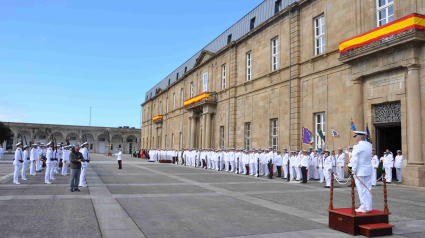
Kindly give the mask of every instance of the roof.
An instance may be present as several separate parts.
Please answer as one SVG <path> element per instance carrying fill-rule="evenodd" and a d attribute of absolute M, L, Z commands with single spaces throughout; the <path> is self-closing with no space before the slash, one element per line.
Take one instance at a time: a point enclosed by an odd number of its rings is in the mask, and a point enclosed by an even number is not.
<path fill-rule="evenodd" d="M 186 72 L 190 71 L 195 65 L 197 60 L 201 54 L 202 51 L 207 51 L 215 53 L 228 45 L 228 36 L 231 35 L 231 41 L 236 41 L 251 31 L 250 27 L 251 19 L 255 17 L 254 28 L 266 21 L 288 6 L 300 0 L 265 0 L 250 12 L 216 38 L 206 46 L 185 62 L 179 67 L 148 91 L 145 96 L 145 101 L 146 101 L 155 96 L 159 87 L 162 91 L 169 85 L 176 81 L 184 75 L 186 67 Z M 275 13 L 275 4 L 280 1 L 279 11 Z"/>

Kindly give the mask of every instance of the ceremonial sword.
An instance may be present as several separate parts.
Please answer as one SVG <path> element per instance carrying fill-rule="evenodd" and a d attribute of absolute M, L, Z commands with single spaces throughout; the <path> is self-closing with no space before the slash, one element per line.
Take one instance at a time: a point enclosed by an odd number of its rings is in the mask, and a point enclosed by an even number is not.
<path fill-rule="evenodd" d="M 360 182 L 375 198 L 377 198 L 367 187 L 357 176 L 353 176 L 359 180 L 357 181 L 361 181 Z M 351 169 L 347 166 L 346 166 L 348 170 L 352 173 L 353 173 Z"/>

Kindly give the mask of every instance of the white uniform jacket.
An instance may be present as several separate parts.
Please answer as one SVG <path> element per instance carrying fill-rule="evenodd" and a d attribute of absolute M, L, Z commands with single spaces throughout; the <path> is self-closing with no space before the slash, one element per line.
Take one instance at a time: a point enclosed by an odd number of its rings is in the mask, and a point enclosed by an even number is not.
<path fill-rule="evenodd" d="M 368 142 L 364 141 L 360 141 L 358 144 L 353 147 L 352 158 L 351 160 L 352 168 L 353 173 L 358 176 L 368 176 L 372 174 L 372 166 L 371 161 L 372 149 L 372 145 Z"/>

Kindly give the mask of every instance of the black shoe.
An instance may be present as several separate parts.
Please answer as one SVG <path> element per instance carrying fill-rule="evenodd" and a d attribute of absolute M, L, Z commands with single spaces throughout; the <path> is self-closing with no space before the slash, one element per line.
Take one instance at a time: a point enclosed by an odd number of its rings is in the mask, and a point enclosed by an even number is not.
<path fill-rule="evenodd" d="M 391 182 L 387 182 L 387 184 L 391 184 Z"/>
<path fill-rule="evenodd" d="M 74 189 L 70 189 L 70 192 L 74 192 Z"/>
<path fill-rule="evenodd" d="M 81 192 L 78 188 L 76 189 L 74 189 L 74 191 L 79 192 Z"/>

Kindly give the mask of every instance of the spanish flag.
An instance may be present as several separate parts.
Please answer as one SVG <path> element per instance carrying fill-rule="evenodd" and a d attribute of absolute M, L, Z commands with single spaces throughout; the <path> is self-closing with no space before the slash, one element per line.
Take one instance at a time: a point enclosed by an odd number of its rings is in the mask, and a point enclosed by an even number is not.
<path fill-rule="evenodd" d="M 339 44 L 340 53 L 375 42 L 384 38 L 409 30 L 414 29 L 418 29 L 425 30 L 425 16 L 418 14 L 410 14 L 410 15 L 384 25 L 377 28 L 371 31 L 365 33 L 344 41 Z"/>
<path fill-rule="evenodd" d="M 191 98 L 185 101 L 184 102 L 184 106 L 187 106 L 194 103 L 202 100 L 205 99 L 209 98 L 209 93 L 205 92 L 206 93 L 203 93 L 197 96 Z"/>
<path fill-rule="evenodd" d="M 162 115 L 158 115 L 154 117 L 153 120 L 154 121 L 160 119 L 164 118 L 163 117 Z"/>

